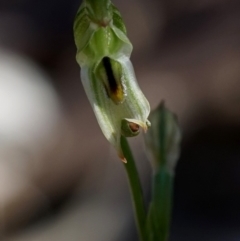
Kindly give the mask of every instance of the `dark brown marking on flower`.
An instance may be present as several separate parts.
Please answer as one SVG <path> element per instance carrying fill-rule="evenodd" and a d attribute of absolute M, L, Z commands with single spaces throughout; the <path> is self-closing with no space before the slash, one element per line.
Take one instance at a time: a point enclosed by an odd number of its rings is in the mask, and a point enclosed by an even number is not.
<path fill-rule="evenodd" d="M 102 80 L 108 96 L 114 103 L 118 105 L 124 101 L 124 89 L 122 83 L 122 68 L 120 63 L 106 56 L 102 59 L 100 67 L 101 66 L 102 66 L 104 70 L 103 76 Z"/>
<path fill-rule="evenodd" d="M 104 57 L 102 61 L 103 61 L 103 63 L 106 73 L 109 86 L 110 90 L 113 94 L 117 94 L 118 89 L 118 85 L 113 72 L 111 64 L 110 59 L 109 57 Z"/>
<path fill-rule="evenodd" d="M 129 122 L 129 126 L 132 132 L 138 132 L 140 127 L 139 126 L 138 124 L 131 122 Z"/>
<path fill-rule="evenodd" d="M 101 27 L 105 27 L 109 26 L 110 21 L 111 23 L 111 18 L 110 20 L 103 20 L 98 22 L 98 25 Z"/>

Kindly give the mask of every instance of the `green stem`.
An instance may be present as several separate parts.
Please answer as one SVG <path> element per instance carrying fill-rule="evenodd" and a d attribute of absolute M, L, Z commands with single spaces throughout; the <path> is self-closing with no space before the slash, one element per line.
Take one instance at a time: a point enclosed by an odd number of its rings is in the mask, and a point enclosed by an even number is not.
<path fill-rule="evenodd" d="M 165 107 L 163 101 L 161 104 L 161 111 L 159 128 L 160 127 L 159 133 L 160 149 L 159 167 L 153 175 L 152 194 L 153 209 L 157 218 L 155 221 L 155 235 L 157 235 L 157 240 L 167 241 L 169 234 L 171 213 L 172 207 L 172 198 L 173 184 L 174 176 L 168 172 L 167 164 L 168 166 L 167 159 L 166 143 L 167 141 L 166 131 L 167 127 L 167 115 Z"/>
<path fill-rule="evenodd" d="M 131 192 L 132 200 L 134 207 L 135 214 L 135 218 L 140 239 L 142 241 L 146 241 L 145 227 L 146 219 L 146 212 L 144 202 L 142 189 L 138 173 L 133 156 L 131 152 L 131 150 L 125 137 L 121 136 L 121 144 L 124 155 L 127 160 L 127 162 L 124 166 L 127 174 Z"/>
<path fill-rule="evenodd" d="M 172 175 L 164 168 L 162 168 L 159 172 L 154 174 L 153 177 L 153 188 L 152 193 L 153 191 L 152 200 L 152 206 L 154 214 L 154 224 L 153 222 L 154 229 L 155 241 L 161 240 L 162 241 L 167 241 L 169 236 L 170 223 L 172 207 L 172 199 L 173 183 L 174 179 Z"/>

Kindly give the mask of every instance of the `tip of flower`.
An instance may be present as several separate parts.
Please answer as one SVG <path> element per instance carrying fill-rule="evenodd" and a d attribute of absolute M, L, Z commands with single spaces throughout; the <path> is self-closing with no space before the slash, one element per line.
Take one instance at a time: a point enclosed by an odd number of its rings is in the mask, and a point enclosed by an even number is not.
<path fill-rule="evenodd" d="M 141 126 L 145 134 L 147 132 L 148 128 L 149 127 L 145 124 L 144 124 Z"/>
<path fill-rule="evenodd" d="M 122 158 L 124 159 L 121 159 L 123 163 L 125 163 L 126 165 L 127 161 L 126 158 Z"/>
<path fill-rule="evenodd" d="M 127 161 L 123 154 L 121 154 L 123 153 L 119 154 L 119 157 L 123 163 L 127 163 Z"/>
<path fill-rule="evenodd" d="M 143 122 L 139 122 L 139 126 L 140 125 L 144 132 L 145 134 L 147 132 L 149 125 L 149 124 Z"/>

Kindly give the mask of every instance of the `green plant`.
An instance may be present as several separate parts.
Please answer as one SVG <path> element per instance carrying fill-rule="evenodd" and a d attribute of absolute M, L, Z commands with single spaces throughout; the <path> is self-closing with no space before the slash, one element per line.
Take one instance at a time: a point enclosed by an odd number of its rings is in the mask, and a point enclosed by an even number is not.
<path fill-rule="evenodd" d="M 77 13 L 74 24 L 74 35 L 77 48 L 77 53 L 76 58 L 81 68 L 81 77 L 84 88 L 103 133 L 107 139 L 115 148 L 119 156 L 124 163 L 129 182 L 134 206 L 136 223 L 138 228 L 139 237 L 141 241 L 165 241 L 168 239 L 171 211 L 171 201 L 174 173 L 174 169 L 179 153 L 180 134 L 176 119 L 172 113 L 166 109 L 163 103 L 154 111 L 150 114 L 149 121 L 148 118 L 150 111 L 149 103 L 138 86 L 130 58 L 132 50 L 132 45 L 127 37 L 127 32 L 120 13 L 110 0 L 84 0 Z M 151 202 L 148 208 L 145 207 L 139 176 L 136 168 L 134 159 L 126 139 L 126 137 L 132 137 L 140 134 L 140 126 L 146 132 L 145 139 L 146 145 L 151 157 L 153 174 L 152 177 L 152 197 Z M 152 127 L 147 131 L 152 122 Z"/>

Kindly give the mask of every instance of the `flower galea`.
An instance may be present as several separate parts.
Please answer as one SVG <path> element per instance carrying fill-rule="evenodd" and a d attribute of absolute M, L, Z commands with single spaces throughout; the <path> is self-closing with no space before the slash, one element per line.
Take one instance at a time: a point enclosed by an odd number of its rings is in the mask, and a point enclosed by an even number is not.
<path fill-rule="evenodd" d="M 75 43 L 77 47 L 77 53 L 76 58 L 81 68 L 81 78 L 85 91 L 93 109 L 101 129 L 107 139 L 116 149 L 120 158 L 126 163 L 126 160 L 122 151 L 120 141 L 121 135 L 128 137 L 139 135 L 140 127 L 145 131 L 149 128 L 150 123 L 147 119 L 150 112 L 150 107 L 148 102 L 139 87 L 137 83 L 130 57 L 132 50 L 132 45 L 126 35 L 126 29 L 119 12 L 113 4 L 108 0 L 98 1 L 100 0 L 84 0 L 77 13 L 74 24 L 74 31 Z"/>

